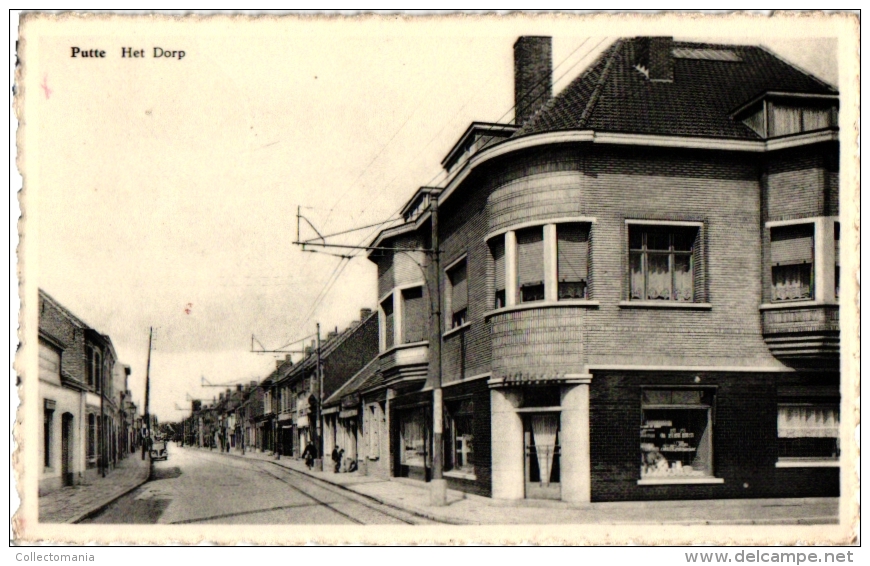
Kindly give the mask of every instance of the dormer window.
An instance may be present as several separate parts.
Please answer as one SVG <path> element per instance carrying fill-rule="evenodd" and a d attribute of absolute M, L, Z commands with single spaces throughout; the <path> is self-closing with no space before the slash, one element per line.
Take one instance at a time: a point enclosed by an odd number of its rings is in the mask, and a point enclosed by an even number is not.
<path fill-rule="evenodd" d="M 756 101 L 737 112 L 736 116 L 747 126 L 764 139 L 829 129 L 837 127 L 838 113 L 835 97 L 806 98 L 794 96 L 786 98 L 775 98 Z"/>

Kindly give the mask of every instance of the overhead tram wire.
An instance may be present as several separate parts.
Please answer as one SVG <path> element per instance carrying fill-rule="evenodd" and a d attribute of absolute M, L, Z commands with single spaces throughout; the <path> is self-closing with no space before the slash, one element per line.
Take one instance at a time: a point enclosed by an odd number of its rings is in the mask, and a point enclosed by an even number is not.
<path fill-rule="evenodd" d="M 316 299 L 300 326 L 304 326 L 316 311 L 320 304 L 340 277 L 350 260 L 358 256 L 363 250 L 355 250 L 350 254 L 351 258 L 342 258 L 345 262 L 340 262 L 333 271 L 325 286 Z M 606 36 L 590 49 L 553 82 L 554 84 L 563 78 L 581 62 L 583 61 L 609 37 Z M 553 72 L 557 70 L 588 42 L 590 38 L 587 37 L 567 56 L 554 67 Z M 432 186 L 438 177 L 444 175 L 446 178 L 447 172 L 440 168 L 438 172 L 423 186 Z M 515 103 L 497 119 L 496 124 L 517 107 Z M 440 130 L 417 155 L 421 154 L 440 134 Z M 390 219 L 382 224 L 392 221 L 392 217 L 399 213 L 404 206 L 404 203 L 390 217 Z M 544 83 L 545 78 L 532 86 L 532 90 Z M 372 232 L 357 245 L 361 245 L 375 233 Z M 467 100 L 463 108 L 477 95 L 477 93 Z M 396 180 L 397 176 L 390 183 Z"/>

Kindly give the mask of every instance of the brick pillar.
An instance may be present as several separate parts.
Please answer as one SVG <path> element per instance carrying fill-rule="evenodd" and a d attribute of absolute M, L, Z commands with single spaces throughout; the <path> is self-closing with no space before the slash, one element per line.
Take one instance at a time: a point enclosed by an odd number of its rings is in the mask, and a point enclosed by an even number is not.
<path fill-rule="evenodd" d="M 524 469 L 523 430 L 521 417 L 515 410 L 519 403 L 519 394 L 516 390 L 502 389 L 492 389 L 490 393 L 491 397 L 491 429 L 497 433 L 493 435 L 491 446 L 492 468 L 492 497 L 498 499 L 518 500 L 524 498 Z"/>
<path fill-rule="evenodd" d="M 560 440 L 561 446 L 561 489 L 563 501 L 579 504 L 585 504 L 591 502 L 591 476 L 589 426 L 589 384 L 592 376 L 582 376 L 579 384 L 562 387 L 562 403 Z"/>

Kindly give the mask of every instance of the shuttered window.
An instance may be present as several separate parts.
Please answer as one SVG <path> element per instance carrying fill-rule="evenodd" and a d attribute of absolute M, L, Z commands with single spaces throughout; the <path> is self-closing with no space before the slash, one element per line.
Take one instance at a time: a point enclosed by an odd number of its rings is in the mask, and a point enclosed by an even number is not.
<path fill-rule="evenodd" d="M 418 342 L 424 340 L 424 334 L 428 317 L 428 310 L 424 301 L 422 287 L 417 287 L 413 288 L 402 290 L 404 324 L 403 331 L 403 339 L 405 343 Z"/>
<path fill-rule="evenodd" d="M 813 224 L 796 225 L 771 228 L 771 260 L 773 265 L 786 265 L 808 263 L 813 263 L 813 246 L 814 228 Z"/>
<path fill-rule="evenodd" d="M 811 300 L 813 296 L 813 264 L 814 224 L 802 224 L 771 228 L 771 301 Z"/>
<path fill-rule="evenodd" d="M 588 257 L 588 229 L 587 225 L 575 223 L 557 225 L 557 275 L 559 290 L 558 299 L 586 299 L 586 294 L 588 271 L 587 263 Z"/>
<path fill-rule="evenodd" d="M 491 251 L 493 259 L 494 271 L 494 290 L 495 294 L 494 301 L 494 308 L 500 308 L 505 306 L 505 283 L 506 279 L 505 248 L 504 236 L 499 236 L 492 241 L 491 246 Z"/>
<path fill-rule="evenodd" d="M 385 346 L 388 349 L 394 346 L 394 319 L 392 295 L 380 304 L 384 314 L 384 318 L 385 324 L 384 323 Z"/>
<path fill-rule="evenodd" d="M 542 227 L 536 227 L 517 232 L 517 265 L 519 296 L 519 302 L 530 302 L 544 299 L 544 252 L 543 231 Z"/>
<path fill-rule="evenodd" d="M 453 328 L 463 325 L 467 322 L 468 291 L 467 278 L 467 261 L 462 259 L 459 263 L 450 268 L 447 274 L 450 287 L 450 305 L 451 317 L 450 327 Z"/>

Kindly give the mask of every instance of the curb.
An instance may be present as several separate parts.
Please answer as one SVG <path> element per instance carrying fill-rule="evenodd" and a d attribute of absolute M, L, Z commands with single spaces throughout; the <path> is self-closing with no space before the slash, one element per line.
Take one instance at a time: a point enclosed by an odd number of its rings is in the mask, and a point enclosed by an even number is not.
<path fill-rule="evenodd" d="M 153 465 L 149 457 L 148 474 L 145 479 L 119 494 L 100 504 L 95 508 L 80 514 L 67 521 L 63 523 L 76 524 L 97 515 L 110 505 L 119 499 L 125 496 L 145 483 L 149 481 L 153 469 Z"/>
<path fill-rule="evenodd" d="M 359 492 L 350 487 L 340 484 L 331 482 L 324 478 L 317 477 L 304 471 L 282 465 L 273 460 L 267 460 L 256 458 L 252 458 L 248 461 L 259 461 L 274 465 L 290 472 L 298 474 L 322 483 L 354 494 L 363 497 L 379 504 L 423 518 L 441 523 L 456 525 L 475 525 L 480 523 L 462 521 L 449 517 L 440 516 L 420 508 L 411 506 L 402 506 L 390 501 L 371 495 Z M 246 459 L 244 455 L 229 453 L 223 454 L 240 459 Z"/>

